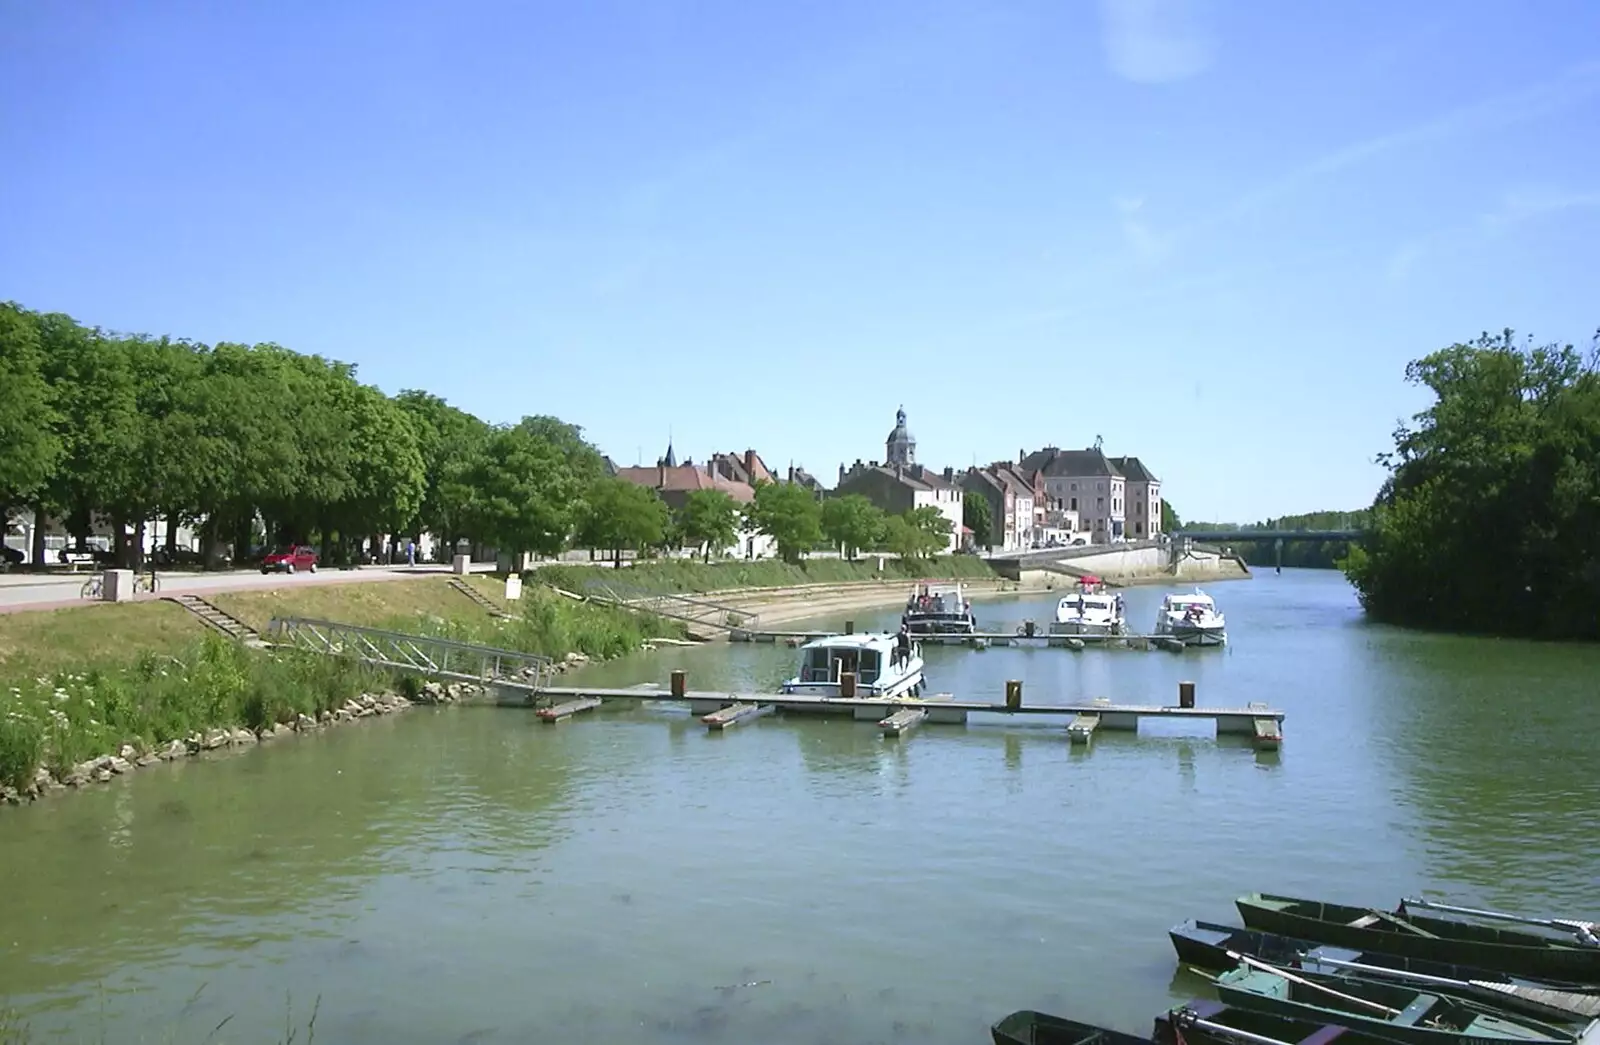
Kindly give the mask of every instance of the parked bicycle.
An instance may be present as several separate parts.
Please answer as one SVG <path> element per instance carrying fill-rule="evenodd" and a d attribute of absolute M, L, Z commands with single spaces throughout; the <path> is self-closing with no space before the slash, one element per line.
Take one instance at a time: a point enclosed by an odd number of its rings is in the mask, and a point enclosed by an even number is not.
<path fill-rule="evenodd" d="M 85 582 L 80 590 L 80 598 L 91 599 L 99 599 L 103 597 L 104 574 L 96 573 Z"/>
<path fill-rule="evenodd" d="M 160 591 L 160 579 L 153 570 L 147 574 L 135 574 L 133 582 L 133 591 L 135 595 L 143 593 L 154 595 Z M 93 575 L 80 588 L 80 598 L 89 599 L 102 599 L 104 595 L 104 572 Z"/>
<path fill-rule="evenodd" d="M 160 582 L 153 568 L 149 574 L 140 574 L 135 576 L 134 583 L 134 594 L 142 593 L 155 594 L 159 592 Z"/>

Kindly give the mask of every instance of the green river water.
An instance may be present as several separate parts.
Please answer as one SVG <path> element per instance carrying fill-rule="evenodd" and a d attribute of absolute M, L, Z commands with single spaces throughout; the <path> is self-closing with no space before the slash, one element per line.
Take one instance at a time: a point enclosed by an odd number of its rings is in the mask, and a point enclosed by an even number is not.
<path fill-rule="evenodd" d="M 660 704 L 543 726 L 526 710 L 486 707 L 418 710 L 210 761 L 167 765 L 0 815 L 0 1002 L 22 1010 L 37 1040 L 204 1042 L 242 1042 L 283 1041 L 288 1006 L 301 1026 L 319 996 L 316 1040 L 337 1043 L 527 1042 L 979 1045 L 997 1017 L 1030 1006 L 1144 1034 L 1158 1011 L 1206 990 L 1204 982 L 1177 971 L 1165 930 L 1189 916 L 1236 922 L 1232 897 L 1254 889 L 1389 906 L 1415 893 L 1528 913 L 1600 916 L 1595 830 L 1600 827 L 1600 649 L 1422 635 L 1365 624 L 1348 585 L 1331 571 L 1268 573 L 1212 588 L 1229 620 L 1230 647 L 1189 653 L 929 648 L 931 688 L 1000 700 L 1005 678 L 1024 679 L 1028 700 L 1173 703 L 1178 680 L 1196 680 L 1201 705 L 1265 700 L 1288 711 L 1282 753 L 1258 754 L 1243 741 L 1151 727 L 1072 749 L 1058 727 L 994 719 L 885 741 L 868 722 L 768 718 L 719 736 Z M 721 645 L 651 654 L 590 669 L 585 682 L 664 681 L 670 667 L 686 666 L 693 685 L 768 688 L 793 669 L 793 649 Z M 1053 596 L 980 603 L 980 623 L 990 631 L 1052 616 Z M 1130 623 L 1146 631 L 1162 589 L 1127 590 Z M 894 622 L 892 611 L 854 614 L 859 628 Z"/>

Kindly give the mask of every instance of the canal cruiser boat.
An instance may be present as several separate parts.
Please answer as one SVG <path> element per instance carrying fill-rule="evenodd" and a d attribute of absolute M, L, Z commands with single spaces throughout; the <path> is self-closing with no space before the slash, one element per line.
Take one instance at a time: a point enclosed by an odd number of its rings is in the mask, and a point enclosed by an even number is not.
<path fill-rule="evenodd" d="M 1509 974 L 1578 983 L 1600 983 L 1600 947 L 1587 944 L 1574 928 L 1593 923 L 1547 921 L 1571 934 L 1564 939 L 1532 930 L 1541 920 L 1515 919 L 1530 925 L 1528 929 L 1500 928 L 1414 913 L 1403 902 L 1395 912 L 1254 892 L 1236 900 L 1236 906 L 1247 928 L 1364 951 L 1376 951 L 1402 957 L 1466 964 Z"/>
<path fill-rule="evenodd" d="M 1031 1010 L 1021 1010 L 1006 1016 L 991 1027 L 991 1037 L 994 1045 L 1151 1045 L 1148 1039 L 1057 1016 Z"/>
<path fill-rule="evenodd" d="M 881 699 L 920 697 L 924 683 L 924 663 L 920 643 L 910 642 L 909 655 L 903 655 L 896 634 L 868 633 L 827 636 L 811 641 L 800 647 L 799 674 L 782 684 L 781 693 L 826 698 L 850 698 L 844 691 L 843 676 L 851 673 L 855 676 L 854 697 Z M 782 710 L 816 710 L 815 704 L 785 705 L 780 702 Z"/>
<path fill-rule="evenodd" d="M 1190 919 L 1168 931 L 1180 963 L 1203 971 L 1224 972 L 1238 967 L 1238 954 L 1281 967 L 1360 979 L 1408 982 L 1549 1022 L 1586 1022 L 1600 1018 L 1600 985 L 1514 977 L 1499 971 L 1463 965 L 1338 947 L 1244 928 Z"/>
<path fill-rule="evenodd" d="M 1332 1023 L 1405 1045 L 1494 1045 L 1514 1042 L 1529 1045 L 1575 1045 L 1581 1032 L 1569 1026 L 1556 1026 L 1463 999 L 1419 990 L 1412 986 L 1356 980 L 1304 971 L 1290 971 L 1241 956 L 1241 966 L 1216 978 L 1215 984 L 1219 1000 L 1232 1007 L 1257 1011 L 1312 1023 Z"/>
<path fill-rule="evenodd" d="M 1122 596 L 1107 592 L 1104 583 L 1095 576 L 1081 578 L 1073 591 L 1058 602 L 1055 619 L 1049 630 L 1053 635 L 1122 635 L 1126 629 Z"/>
<path fill-rule="evenodd" d="M 1158 611 L 1155 632 L 1159 636 L 1167 636 L 1192 646 L 1220 646 L 1226 643 L 1225 617 L 1217 609 L 1212 598 L 1197 588 L 1191 593 L 1171 593 L 1164 598 Z"/>
<path fill-rule="evenodd" d="M 901 622 L 912 635 L 974 634 L 977 629 L 976 621 L 971 609 L 971 604 L 960 584 L 923 581 L 917 584 L 907 602 Z"/>

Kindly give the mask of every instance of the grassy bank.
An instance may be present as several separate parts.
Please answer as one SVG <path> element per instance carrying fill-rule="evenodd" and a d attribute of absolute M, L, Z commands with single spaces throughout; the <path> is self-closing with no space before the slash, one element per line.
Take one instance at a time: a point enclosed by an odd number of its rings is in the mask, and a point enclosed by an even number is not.
<path fill-rule="evenodd" d="M 164 602 L 7 614 L 0 621 L 0 782 L 22 789 L 42 765 L 60 778 L 70 766 L 132 746 L 142 751 L 210 729 L 243 727 L 257 731 L 337 708 L 362 693 L 394 689 L 398 680 L 351 660 L 285 651 L 254 651 L 212 634 L 181 608 Z M 416 581 L 318 586 L 216 596 L 214 602 L 259 628 L 275 615 L 313 616 L 559 657 L 577 651 L 593 658 L 610 658 L 636 650 L 652 637 L 681 635 L 671 622 L 566 599 L 544 590 L 528 589 L 515 619 L 495 619 L 440 578 Z"/>
<path fill-rule="evenodd" d="M 810 559 L 797 566 L 772 560 L 745 561 L 740 560 L 706 563 L 680 559 L 650 561 L 616 571 L 601 567 L 547 564 L 529 572 L 530 580 L 580 592 L 588 583 L 612 581 L 640 591 L 668 593 L 696 593 L 744 588 L 767 588 L 819 583 L 842 583 L 877 580 L 910 581 L 923 578 L 993 580 L 999 577 L 986 561 L 975 556 L 942 556 L 931 561 L 912 562 L 891 558 L 883 559 L 883 571 L 878 571 L 876 555 L 852 562 L 838 559 Z"/>

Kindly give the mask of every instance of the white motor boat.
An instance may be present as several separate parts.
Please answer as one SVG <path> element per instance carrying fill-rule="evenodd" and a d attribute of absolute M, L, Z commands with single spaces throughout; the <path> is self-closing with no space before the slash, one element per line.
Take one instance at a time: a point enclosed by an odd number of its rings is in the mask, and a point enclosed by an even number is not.
<path fill-rule="evenodd" d="M 1171 593 L 1164 598 L 1158 611 L 1155 634 L 1176 639 L 1187 645 L 1200 646 L 1226 645 L 1225 617 L 1217 609 L 1212 598 L 1197 588 L 1191 593 Z"/>
<path fill-rule="evenodd" d="M 1107 592 L 1103 583 L 1091 577 L 1082 579 L 1072 593 L 1062 598 L 1058 603 L 1055 620 L 1050 627 L 1051 634 L 1066 635 L 1120 635 L 1126 631 L 1123 601 L 1120 595 Z"/>
<path fill-rule="evenodd" d="M 895 635 L 878 633 L 827 636 L 807 643 L 800 650 L 799 674 L 782 684 L 781 693 L 814 697 L 843 698 L 842 676 L 848 673 L 855 676 L 854 696 L 858 698 L 889 699 L 920 696 L 924 683 L 924 664 L 920 643 L 913 641 L 903 657 Z M 816 710 L 815 705 L 782 705 L 783 711 Z"/>

